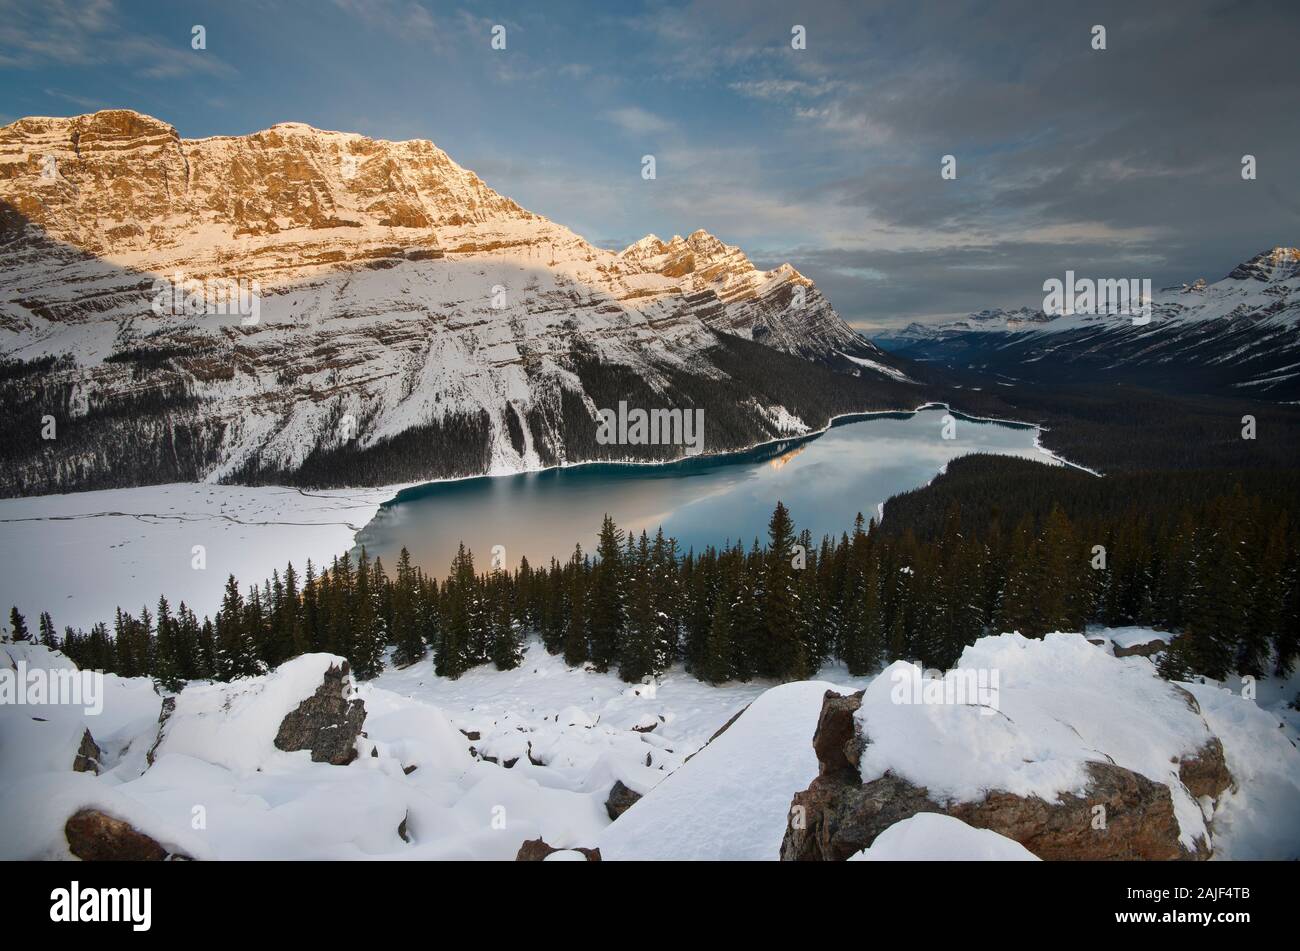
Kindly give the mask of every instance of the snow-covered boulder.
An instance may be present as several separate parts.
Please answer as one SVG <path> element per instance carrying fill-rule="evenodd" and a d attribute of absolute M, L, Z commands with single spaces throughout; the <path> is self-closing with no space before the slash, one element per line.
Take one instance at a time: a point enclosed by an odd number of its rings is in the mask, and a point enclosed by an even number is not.
<path fill-rule="evenodd" d="M 523 842 L 516 856 L 516 861 L 602 861 L 600 849 L 578 847 L 567 849 L 561 849 L 551 846 L 540 837 Z"/>
<path fill-rule="evenodd" d="M 918 814 L 894 824 L 881 833 L 869 847 L 850 857 L 849 861 L 1041 861 L 1018 842 L 991 830 L 974 828 L 958 819 L 944 814 L 927 812 Z"/>
<path fill-rule="evenodd" d="M 889 826 L 920 812 L 944 813 L 1012 838 L 1042 858 L 1205 858 L 1213 847 L 1208 820 L 1214 801 L 1231 783 L 1220 746 L 1190 693 L 1157 677 L 1148 661 L 1100 652 L 1079 634 L 1050 634 L 1040 641 L 1010 634 L 982 639 L 964 651 L 955 671 L 932 679 L 906 663 L 892 664 L 859 695 L 827 698 L 812 747 L 819 753 L 820 776 L 794 798 L 781 857 L 788 859 L 845 859 L 867 847 Z"/>
<path fill-rule="evenodd" d="M 308 750 L 312 761 L 345 765 L 357 756 L 356 742 L 365 718 L 364 704 L 352 696 L 355 690 L 346 661 L 333 655 L 317 653 L 297 656 L 264 676 L 245 678 L 228 683 L 192 684 L 176 695 L 174 707 L 160 726 L 158 741 L 151 753 L 151 759 L 178 754 L 232 770 L 253 771 Z"/>

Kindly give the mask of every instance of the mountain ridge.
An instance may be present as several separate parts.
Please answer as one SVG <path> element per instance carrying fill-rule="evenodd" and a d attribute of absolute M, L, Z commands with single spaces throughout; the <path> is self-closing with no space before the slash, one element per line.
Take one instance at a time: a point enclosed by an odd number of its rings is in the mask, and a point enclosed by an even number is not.
<path fill-rule="evenodd" d="M 1213 284 L 1202 279 L 1153 292 L 1148 320 L 1143 321 L 1130 314 L 1081 313 L 1052 314 L 1026 307 L 1013 310 L 995 308 L 938 324 L 913 323 L 899 330 L 875 335 L 873 339 L 891 353 L 925 362 L 987 370 L 1007 380 L 1047 382 L 1109 378 L 1157 382 L 1168 388 L 1212 394 L 1244 396 L 1286 402 L 1300 397 L 1300 248 L 1279 245 L 1250 256 Z"/>
<path fill-rule="evenodd" d="M 785 382 L 775 396 L 749 375 L 774 355 L 717 366 L 718 348 L 734 337 L 835 371 L 863 392 L 880 380 L 869 406 L 898 406 L 891 360 L 845 324 L 812 282 L 787 263 L 763 272 L 741 250 L 702 230 L 666 242 L 649 235 L 619 252 L 606 250 L 493 190 L 427 139 L 392 142 L 286 122 L 246 135 L 185 139 L 168 123 L 130 110 L 109 110 L 65 119 L 29 117 L 0 128 L 0 356 L 8 361 L 0 403 L 12 419 L 5 434 L 23 449 L 0 476 L 0 491 L 16 494 L 120 484 L 121 452 L 107 443 L 126 439 L 174 480 L 296 479 L 313 458 L 317 476 L 338 485 L 507 472 L 593 458 L 663 458 L 665 447 L 596 447 L 585 423 L 619 388 L 652 405 L 675 406 L 716 399 L 713 451 L 815 429 L 844 404 L 822 398 L 807 420 L 787 404 L 814 387 L 786 368 L 768 374 Z M 400 466 L 372 461 L 414 434 L 454 450 L 454 463 L 411 448 L 424 462 Z M 236 284 L 260 312 L 223 313 L 202 296 L 223 282 Z M 55 418 L 63 432 L 53 441 L 37 437 L 44 418 Z M 178 286 L 201 299 L 193 308 L 171 308 Z M 372 458 L 358 471 L 348 457 L 368 453 Z M 154 477 L 139 468 L 123 485 Z"/>

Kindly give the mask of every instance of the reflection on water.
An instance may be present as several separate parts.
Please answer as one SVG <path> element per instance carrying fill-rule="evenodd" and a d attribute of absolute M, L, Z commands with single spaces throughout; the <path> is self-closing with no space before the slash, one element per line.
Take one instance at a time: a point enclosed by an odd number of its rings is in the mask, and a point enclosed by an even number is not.
<path fill-rule="evenodd" d="M 817 438 L 781 442 L 721 458 L 697 457 L 665 465 L 596 464 L 502 477 L 434 483 L 408 490 L 383 508 L 357 537 L 372 556 L 380 555 L 391 569 L 403 544 L 410 550 L 414 563 L 435 576 L 443 576 L 461 540 L 476 554 L 476 564 L 484 568 L 493 545 L 505 545 L 507 565 L 514 567 L 523 555 L 535 566 L 569 557 L 576 542 L 591 551 L 603 515 L 608 512 L 621 528 L 653 533 L 658 526 L 679 540 L 680 549 L 765 537 L 767 520 L 778 498 L 786 503 L 799 529 L 810 528 L 815 539 L 849 530 L 858 511 L 870 519 L 889 496 L 926 484 L 953 458 L 973 452 L 993 452 L 1051 461 L 1035 448 L 1036 429 L 958 419 L 955 440 L 941 439 L 943 409 L 910 414 L 888 414 L 842 423 Z"/>
<path fill-rule="evenodd" d="M 803 443 L 778 457 L 772 460 L 767 464 L 772 468 L 778 470 L 782 468 L 791 460 L 805 451 L 808 445 L 807 443 Z"/>

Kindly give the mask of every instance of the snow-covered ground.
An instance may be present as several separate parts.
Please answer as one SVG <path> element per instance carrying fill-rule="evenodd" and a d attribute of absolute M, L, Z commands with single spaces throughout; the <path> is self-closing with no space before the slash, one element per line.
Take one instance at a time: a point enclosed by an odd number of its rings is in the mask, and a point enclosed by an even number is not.
<path fill-rule="evenodd" d="M 233 573 L 242 584 L 260 581 L 291 560 L 301 574 L 309 557 L 318 565 L 349 549 L 356 534 L 402 486 L 309 491 L 277 486 L 255 487 L 188 483 L 0 500 L 0 606 L 18 606 L 34 631 L 40 611 L 49 610 L 58 631 L 69 625 L 87 630 L 98 621 L 112 622 L 116 606 L 138 612 L 142 604 L 122 600 L 137 596 L 153 610 L 159 594 L 165 593 L 174 607 L 181 599 L 200 616 L 216 611 L 227 575 Z M 203 546 L 203 568 L 197 568 L 195 546 Z"/>
<path fill-rule="evenodd" d="M 281 719 L 319 685 L 330 656 L 303 655 L 266 676 L 223 685 L 192 684 L 181 693 L 158 743 L 161 698 L 148 680 L 107 676 L 103 712 L 93 716 L 72 705 L 0 705 L 0 858 L 67 858 L 63 824 L 80 807 L 95 807 L 125 820 L 169 848 L 202 859 L 271 858 L 513 858 L 524 841 L 540 837 L 558 849 L 599 846 L 604 858 L 777 858 L 791 798 L 818 773 L 811 742 L 824 691 L 890 687 L 879 678 L 850 678 L 842 668 L 823 669 L 816 682 L 707 685 L 676 668 L 654 684 L 625 685 L 613 675 L 570 669 L 533 641 L 517 670 L 475 669 L 454 682 L 434 675 L 428 660 L 354 687 L 367 712 L 356 760 L 346 767 L 311 762 L 308 752 L 283 752 L 272 744 Z M 885 709 L 869 689 L 862 714 L 878 748 L 863 758 L 864 771 L 881 763 L 932 783 L 1049 790 L 1070 787 L 1090 747 L 1164 783 L 1177 783 L 1165 755 L 1217 734 L 1237 784 L 1212 815 L 1215 852 L 1219 858 L 1300 858 L 1300 754 L 1293 743 L 1296 721 L 1282 705 L 1294 684 L 1262 683 L 1255 701 L 1217 684 L 1189 684 L 1204 713 L 1204 724 L 1187 708 L 1175 709 L 1147 657 L 1121 658 L 1070 634 L 1033 642 L 1009 635 L 980 641 L 962 664 L 997 665 L 1002 672 L 1001 717 L 943 707 Z M 1024 858 L 1005 842 L 922 817 L 881 837 L 863 858 Z M 0 645 L 0 667 L 59 668 L 68 664 L 60 655 L 31 644 Z M 101 776 L 71 770 L 85 728 L 103 749 Z M 616 781 L 645 796 L 612 824 L 604 805 Z M 880 717 L 895 717 L 898 736 L 886 736 Z M 1180 820 L 1195 826 L 1196 818 L 1180 808 Z"/>

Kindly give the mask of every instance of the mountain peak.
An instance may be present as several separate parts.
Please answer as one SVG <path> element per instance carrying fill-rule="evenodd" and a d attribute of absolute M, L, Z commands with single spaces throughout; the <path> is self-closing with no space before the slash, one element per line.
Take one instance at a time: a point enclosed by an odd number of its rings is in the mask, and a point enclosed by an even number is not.
<path fill-rule="evenodd" d="M 1236 267 L 1227 275 L 1228 279 L 1270 282 L 1288 279 L 1300 275 L 1300 248 L 1283 246 L 1277 246 L 1261 252 Z"/>

